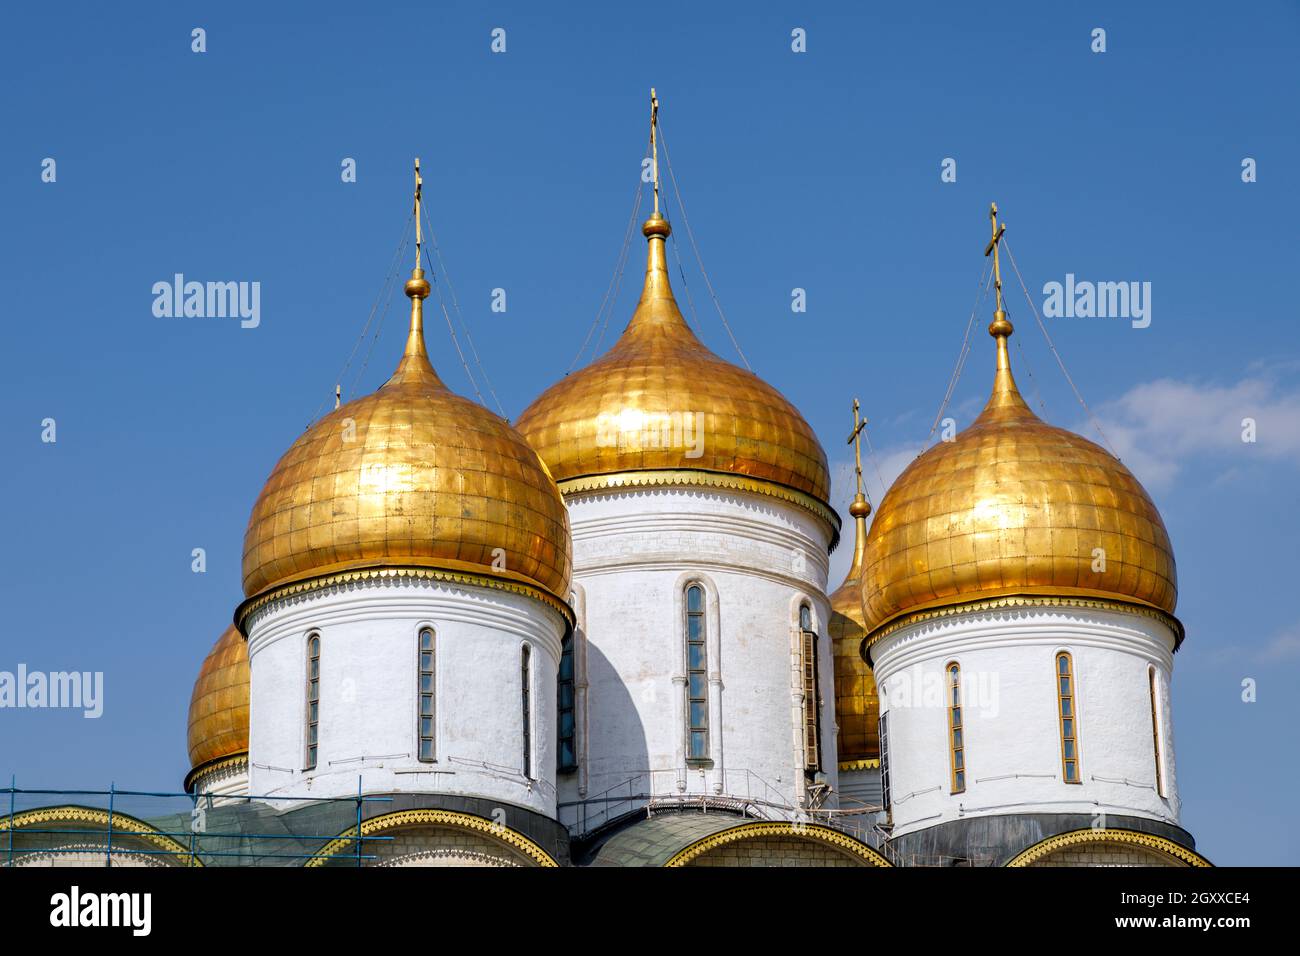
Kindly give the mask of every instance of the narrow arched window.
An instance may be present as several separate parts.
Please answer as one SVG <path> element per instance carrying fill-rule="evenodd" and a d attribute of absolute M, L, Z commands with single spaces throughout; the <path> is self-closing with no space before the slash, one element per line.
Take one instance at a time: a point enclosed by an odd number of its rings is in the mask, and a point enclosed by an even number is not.
<path fill-rule="evenodd" d="M 1156 789 L 1157 795 L 1161 797 L 1166 796 L 1162 768 L 1162 760 L 1161 731 L 1159 715 L 1157 674 L 1155 666 L 1148 666 L 1148 686 L 1149 690 Z"/>
<path fill-rule="evenodd" d="M 574 642 L 574 637 L 571 633 L 563 639 L 558 676 L 558 695 L 557 706 L 558 728 L 558 769 L 562 772 L 574 770 L 577 766 L 576 749 L 576 712 Z"/>
<path fill-rule="evenodd" d="M 948 715 L 951 763 L 951 793 L 965 792 L 966 768 L 964 760 L 964 737 L 961 692 L 960 669 L 956 661 L 947 664 Z"/>
<path fill-rule="evenodd" d="M 816 772 L 820 766 L 820 697 L 818 659 L 818 636 L 813 629 L 810 606 L 804 603 L 799 610 L 800 625 L 802 686 L 804 705 L 804 737 L 805 771 Z"/>
<path fill-rule="evenodd" d="M 521 651 L 521 692 L 523 743 L 523 771 L 525 777 L 531 779 L 533 775 L 532 746 L 531 678 L 531 649 L 529 645 L 524 644 Z"/>
<path fill-rule="evenodd" d="M 708 694 L 706 628 L 704 617 L 704 590 L 699 584 L 692 584 L 686 588 L 687 712 L 688 760 L 707 760 L 709 756 L 708 727 Z"/>
<path fill-rule="evenodd" d="M 1070 654 L 1063 652 L 1056 655 L 1056 674 L 1062 761 L 1062 778 L 1064 782 L 1077 784 L 1081 782 L 1078 751 L 1078 721 L 1075 688 L 1075 678 Z"/>
<path fill-rule="evenodd" d="M 891 806 L 891 785 L 890 762 L 888 730 L 888 712 L 881 713 L 878 723 L 880 750 L 880 759 L 882 802 L 883 808 L 888 812 Z"/>
<path fill-rule="evenodd" d="M 419 632 L 418 668 L 418 706 L 417 711 L 418 733 L 418 760 L 431 763 L 436 760 L 435 727 L 436 670 L 435 637 L 433 629 L 425 628 Z"/>
<path fill-rule="evenodd" d="M 320 661 L 321 651 L 319 635 L 312 633 L 307 640 L 307 650 L 305 734 L 305 751 L 304 770 L 313 770 L 317 764 L 319 732 L 320 682 Z"/>

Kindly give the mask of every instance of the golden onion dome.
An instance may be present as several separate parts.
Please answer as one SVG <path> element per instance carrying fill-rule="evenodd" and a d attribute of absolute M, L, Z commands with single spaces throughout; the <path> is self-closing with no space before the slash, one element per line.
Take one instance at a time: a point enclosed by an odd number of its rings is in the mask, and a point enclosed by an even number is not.
<path fill-rule="evenodd" d="M 908 613 L 1008 596 L 1103 600 L 1141 606 L 1172 615 L 1177 599 L 1175 559 L 1168 534 L 1153 501 L 1126 466 L 1094 442 L 1041 421 L 1025 403 L 1012 376 L 1007 341 L 1012 329 L 1000 302 L 989 330 L 997 342 L 997 370 L 991 398 L 974 423 L 950 441 L 942 441 L 918 457 L 892 485 L 879 507 L 869 535 L 862 589 L 869 642 L 879 637 L 883 627 Z"/>
<path fill-rule="evenodd" d="M 221 635 L 203 662 L 193 689 L 188 715 L 187 743 L 192 775 L 197 771 L 213 762 L 247 754 L 249 737 L 249 698 L 250 672 L 246 641 L 238 629 L 232 623 Z"/>
<path fill-rule="evenodd" d="M 571 543 L 566 506 L 539 456 L 510 424 L 478 404 L 450 392 L 429 363 L 423 335 L 422 302 L 431 289 L 418 267 L 405 288 L 412 301 L 411 325 L 403 356 L 393 376 L 374 393 L 343 405 L 310 427 L 278 461 L 253 507 L 243 545 L 243 589 L 250 598 L 299 582 L 369 569 L 431 569 L 435 577 L 523 591 L 564 609 L 571 573 Z"/>
<path fill-rule="evenodd" d="M 831 612 L 829 630 L 833 646 L 836 716 L 839 729 L 838 754 L 840 769 L 847 770 L 880 758 L 879 735 L 879 696 L 872 670 L 861 654 L 861 643 L 866 634 L 861 581 L 867 536 L 866 519 L 872 508 L 860 491 L 849 507 L 855 523 L 855 536 L 853 562 L 842 584 L 829 598 Z"/>
<path fill-rule="evenodd" d="M 654 483 L 653 472 L 669 483 L 689 473 L 693 484 L 714 483 L 709 476 L 731 477 L 731 487 L 778 486 L 834 523 L 838 521 L 827 505 L 829 475 L 826 456 L 811 427 L 780 393 L 751 372 L 724 361 L 702 344 L 683 319 L 670 286 L 664 243 L 671 230 L 668 221 L 657 212 L 642 226 L 649 248 L 643 292 L 629 324 L 616 344 L 598 360 L 550 387 L 519 417 L 517 428 L 536 449 L 566 492 L 574 480 L 636 473 L 634 484 Z"/>

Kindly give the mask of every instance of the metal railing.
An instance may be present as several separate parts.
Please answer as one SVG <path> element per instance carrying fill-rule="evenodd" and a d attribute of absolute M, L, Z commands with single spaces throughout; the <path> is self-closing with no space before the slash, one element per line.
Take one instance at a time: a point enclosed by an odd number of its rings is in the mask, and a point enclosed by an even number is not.
<path fill-rule="evenodd" d="M 794 800 L 750 770 L 714 770 L 698 771 L 675 768 L 637 772 L 603 791 L 583 799 L 558 804 L 559 818 L 573 836 L 580 838 L 637 811 L 644 810 L 648 813 L 685 807 L 726 810 L 766 819 L 786 818 L 784 811 L 794 811 Z"/>
<path fill-rule="evenodd" d="M 775 787 L 754 772 L 744 769 L 694 771 L 674 769 L 640 771 L 606 789 L 584 799 L 559 803 L 558 809 L 560 821 L 577 840 L 630 815 L 642 812 L 649 816 L 662 811 L 689 809 L 732 812 L 757 819 L 817 823 L 843 831 L 875 847 L 883 846 L 885 837 L 878 827 L 878 817 L 884 808 L 841 795 L 839 808 L 810 808 L 800 805 L 793 795 Z"/>

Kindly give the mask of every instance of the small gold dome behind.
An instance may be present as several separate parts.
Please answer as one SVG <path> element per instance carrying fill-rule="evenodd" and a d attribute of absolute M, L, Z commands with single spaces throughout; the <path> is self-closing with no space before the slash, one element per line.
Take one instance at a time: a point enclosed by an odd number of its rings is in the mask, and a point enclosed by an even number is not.
<path fill-rule="evenodd" d="M 830 490 L 826 455 L 812 430 L 797 410 L 774 388 L 753 374 L 721 359 L 702 344 L 684 321 L 670 287 L 664 241 L 670 230 L 667 220 L 656 212 L 643 227 L 649 246 L 644 288 L 633 317 L 618 342 L 601 358 L 550 387 L 518 418 L 517 427 L 543 458 L 557 481 L 631 471 L 680 470 L 734 474 L 787 486 L 825 503 Z"/>
<path fill-rule="evenodd" d="M 865 520 L 872 508 L 860 491 L 849 507 L 855 526 L 854 553 L 853 562 L 842 585 L 829 596 L 831 613 L 829 631 L 833 643 L 836 719 L 839 728 L 838 757 L 841 768 L 863 761 L 879 761 L 879 695 L 872 670 L 861 654 L 861 643 L 866 634 L 862 601 L 862 575 L 867 533 Z"/>
<path fill-rule="evenodd" d="M 196 769 L 215 760 L 247 753 L 249 736 L 249 687 L 250 675 L 246 641 L 232 623 L 221 635 L 203 662 L 192 693 L 188 717 L 187 743 L 191 767 Z"/>

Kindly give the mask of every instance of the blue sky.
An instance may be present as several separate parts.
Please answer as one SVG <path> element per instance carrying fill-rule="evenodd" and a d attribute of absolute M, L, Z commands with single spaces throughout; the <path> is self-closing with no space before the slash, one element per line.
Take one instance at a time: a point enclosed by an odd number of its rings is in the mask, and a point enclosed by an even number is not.
<path fill-rule="evenodd" d="M 0 382 L 1 497 L 8 547 L 0 551 L 0 670 L 103 670 L 107 687 L 102 719 L 61 711 L 0 711 L 0 772 L 25 786 L 178 789 L 185 770 L 185 714 L 196 668 L 239 601 L 239 559 L 248 511 L 275 461 L 327 400 L 379 292 L 409 209 L 411 157 L 422 157 L 429 211 L 469 329 L 503 406 L 512 418 L 568 367 L 593 321 L 618 255 L 645 144 L 648 87 L 658 87 L 665 137 L 708 274 L 754 370 L 781 389 L 813 424 L 843 480 L 852 396 L 862 398 L 877 461 L 866 463 L 873 497 L 924 443 L 959 350 L 983 264 L 988 202 L 997 201 L 1030 293 L 1063 278 L 1151 282 L 1151 326 L 1136 330 L 1127 319 L 1048 319 L 1048 328 L 1085 399 L 1162 510 L 1177 552 L 1186 643 L 1176 658 L 1174 701 L 1183 822 L 1216 863 L 1300 863 L 1291 797 L 1300 783 L 1289 703 L 1300 674 L 1300 611 L 1293 599 L 1300 470 L 1300 365 L 1295 292 L 1300 14 L 1292 3 L 1259 2 L 1246 14 L 1204 4 L 930 5 L 668 3 L 640 6 L 174 4 L 23 6 L 3 13 L 0 293 L 6 311 Z M 1050 422 L 1088 428 L 1010 273 L 1007 282 L 1019 382 Z M 151 286 L 180 272 L 192 279 L 261 282 L 261 323 L 153 316 Z M 950 411 L 964 427 L 987 395 L 993 362 L 984 309 Z M 670 207 L 703 337 L 721 356 L 736 358 L 698 272 L 674 203 Z M 404 302 L 395 302 L 358 384 L 360 394 L 385 379 L 401 350 Z M 472 393 L 444 327 L 431 326 L 434 361 L 452 388 Z M 605 344 L 631 315 L 642 254 L 639 236 Z M 207 29 L 207 53 L 191 53 L 192 28 Z M 1257 442 L 1241 442 L 1241 418 L 1257 419 Z M 193 548 L 207 549 L 208 572 L 191 573 Z M 490 311 L 491 289 L 506 289 L 507 312 Z M 343 158 L 357 160 L 357 183 L 340 181 Z M 506 29 L 506 53 L 489 52 L 494 27 Z M 807 312 L 791 312 L 791 289 L 806 289 Z M 807 30 L 807 53 L 791 52 L 793 28 Z M 1242 679 L 1258 681 L 1258 702 L 1242 702 Z M 57 443 L 41 443 L 44 418 L 57 420 Z M 1242 183 L 1243 158 L 1256 159 L 1258 182 Z M 940 182 L 943 159 L 956 159 L 957 182 Z M 1095 26 L 1107 30 L 1105 54 L 1090 51 Z M 44 158 L 56 159 L 57 182 L 41 182 Z"/>

